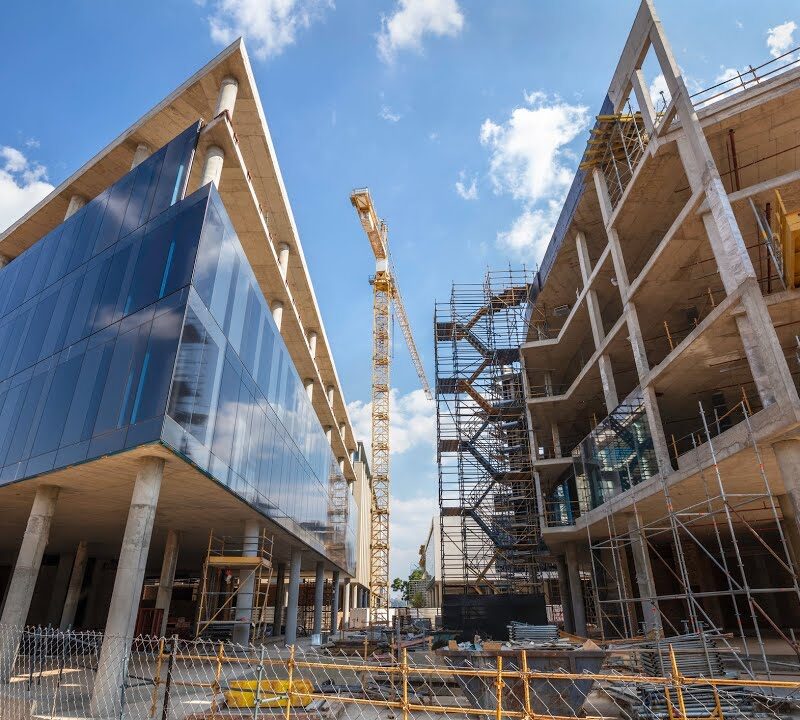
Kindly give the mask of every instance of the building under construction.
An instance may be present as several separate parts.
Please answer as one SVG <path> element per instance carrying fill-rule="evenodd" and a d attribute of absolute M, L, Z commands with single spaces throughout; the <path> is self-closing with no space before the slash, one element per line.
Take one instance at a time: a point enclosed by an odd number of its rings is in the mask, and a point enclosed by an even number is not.
<path fill-rule="evenodd" d="M 800 63 L 796 50 L 691 96 L 650 1 L 640 7 L 540 270 L 532 280 L 527 330 L 521 346 L 534 475 L 540 497 L 541 538 L 557 568 L 566 629 L 603 638 L 667 637 L 714 627 L 735 653 L 743 674 L 772 673 L 786 657 L 795 668 L 800 651 L 792 628 L 800 626 L 800 403 L 798 399 L 800 310 Z M 447 327 L 439 317 L 440 381 L 467 398 L 469 368 L 488 381 L 475 395 L 500 388 L 506 360 L 484 364 L 479 348 L 506 340 L 472 342 L 471 367 L 441 349 L 465 336 L 482 300 L 474 293 L 474 309 L 455 310 L 462 295 L 457 289 Z M 451 495 L 492 497 L 478 478 L 482 458 L 465 441 L 476 428 L 503 428 L 504 421 L 490 422 L 492 403 L 471 417 L 455 409 L 452 425 L 442 426 L 440 449 L 455 452 L 460 472 L 443 470 L 442 494 L 445 510 Z M 669 91 L 651 98 L 650 86 L 660 76 Z"/>
<path fill-rule="evenodd" d="M 437 433 L 441 543 L 442 610 L 444 627 L 462 628 L 467 636 L 474 630 L 488 633 L 495 626 L 503 632 L 509 619 L 525 617 L 536 623 L 545 621 L 540 569 L 535 558 L 540 539 L 526 417 L 519 347 L 524 340 L 533 274 L 525 270 L 488 272 L 482 284 L 453 286 L 449 301 L 435 305 Z"/>

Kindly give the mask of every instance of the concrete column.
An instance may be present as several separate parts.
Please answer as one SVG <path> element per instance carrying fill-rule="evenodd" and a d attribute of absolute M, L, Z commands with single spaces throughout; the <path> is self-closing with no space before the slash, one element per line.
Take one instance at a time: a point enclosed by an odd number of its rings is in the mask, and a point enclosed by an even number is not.
<path fill-rule="evenodd" d="M 237 593 L 236 602 L 235 624 L 232 636 L 232 642 L 242 645 L 248 645 L 251 639 L 251 633 L 255 595 L 255 576 L 254 567 L 242 568 L 239 572 L 239 588 Z M 244 524 L 242 553 L 244 557 L 256 557 L 258 553 L 261 527 L 257 521 L 247 519 Z"/>
<path fill-rule="evenodd" d="M 163 476 L 164 460 L 156 457 L 145 457 L 140 462 L 135 482 L 116 572 L 112 596 L 90 704 L 90 716 L 98 718 L 120 716 L 122 690 L 127 669 L 127 658 L 131 647 L 159 494 Z"/>
<path fill-rule="evenodd" d="M 313 379 L 305 379 L 303 382 L 305 390 L 307 394 L 310 401 L 313 401 L 313 397 L 314 383 Z"/>
<path fill-rule="evenodd" d="M 286 563 L 278 563 L 277 567 L 275 599 L 273 627 L 272 636 L 276 637 L 281 634 L 286 592 L 285 583 Z"/>
<path fill-rule="evenodd" d="M 286 243 L 279 243 L 277 248 L 278 252 L 278 258 L 279 270 L 282 278 L 286 280 L 288 272 L 288 263 L 290 251 L 290 246 Z"/>
<path fill-rule="evenodd" d="M 604 354 L 598 358 L 598 365 L 605 402 L 609 413 L 619 405 L 619 401 L 610 358 L 608 355 Z"/>
<path fill-rule="evenodd" d="M 224 151 L 218 146 L 212 145 L 207 148 L 205 162 L 200 182 L 200 188 L 211 182 L 218 188 L 224 163 Z"/>
<path fill-rule="evenodd" d="M 580 576 L 576 545 L 574 542 L 566 545 L 566 563 L 569 582 L 570 599 L 572 610 L 572 614 L 574 629 L 574 633 L 584 638 L 587 634 L 585 611 L 582 582 Z"/>
<path fill-rule="evenodd" d="M 327 441 L 330 446 L 332 443 L 332 430 L 333 430 L 332 426 L 325 426 L 325 429 L 324 429 Z"/>
<path fill-rule="evenodd" d="M 45 548 L 48 541 L 50 527 L 59 493 L 59 487 L 42 485 L 37 488 L 19 551 L 15 567 L 9 586 L 0 624 L 7 626 L 7 630 L 0 638 L 0 683 L 7 683 L 10 678 L 18 646 L 30 607 Z"/>
<path fill-rule="evenodd" d="M 345 458 L 343 457 L 339 457 L 338 459 L 338 463 L 339 469 L 342 474 L 344 474 L 345 470 Z"/>
<path fill-rule="evenodd" d="M 155 607 L 163 611 L 163 616 L 160 631 L 161 636 L 166 636 L 167 623 L 173 589 L 179 551 L 180 539 L 177 531 L 170 529 L 167 536 Z"/>
<path fill-rule="evenodd" d="M 290 573 L 287 604 L 286 621 L 285 641 L 286 645 L 294 645 L 297 640 L 297 631 L 298 609 L 300 577 L 301 568 L 302 552 L 299 548 L 292 548 L 290 563 Z"/>
<path fill-rule="evenodd" d="M 635 570 L 645 628 L 647 635 L 663 636 L 660 612 L 656 595 L 656 590 L 646 540 L 642 532 L 637 514 L 633 513 L 628 518 L 628 527 Z"/>
<path fill-rule="evenodd" d="M 351 601 L 351 605 L 354 609 L 360 607 L 358 602 L 359 598 L 358 596 L 359 592 L 358 583 L 353 582 L 351 586 L 351 592 L 352 596 Z"/>
<path fill-rule="evenodd" d="M 88 545 L 87 541 L 81 541 L 78 545 L 74 558 L 68 589 L 61 615 L 59 627 L 62 630 L 66 630 L 74 625 L 77 608 L 80 598 L 82 586 L 88 559 Z"/>
<path fill-rule="evenodd" d="M 589 277 L 592 271 L 590 258 L 584 233 L 579 231 L 576 235 L 576 246 L 579 262 L 581 276 L 584 288 L 587 286 Z"/>
<path fill-rule="evenodd" d="M 76 194 L 71 197 L 65 214 L 64 219 L 65 221 L 67 219 L 84 206 L 86 205 L 86 199 L 82 196 Z"/>
<path fill-rule="evenodd" d="M 572 611 L 572 607 L 567 566 L 564 556 L 556 556 L 556 563 L 558 575 L 559 591 L 561 601 L 564 620 L 564 628 L 567 633 L 575 633 L 574 617 Z"/>
<path fill-rule="evenodd" d="M 276 325 L 279 332 L 280 332 L 281 328 L 283 312 L 283 303 L 280 301 L 274 301 L 271 306 L 272 313 L 273 319 Z"/>
<path fill-rule="evenodd" d="M 215 117 L 227 111 L 230 117 L 233 117 L 234 108 L 238 92 L 238 81 L 234 78 L 230 76 L 226 76 L 221 82 L 215 113 Z"/>
<path fill-rule="evenodd" d="M 651 136 L 654 134 L 656 115 L 647 83 L 642 70 L 638 68 L 631 77 L 633 88 L 647 133 Z"/>
<path fill-rule="evenodd" d="M 310 353 L 312 358 L 316 358 L 317 347 L 318 335 L 316 331 L 310 331 L 308 334 L 308 342 Z"/>
<path fill-rule="evenodd" d="M 52 584 L 47 616 L 47 624 L 56 627 L 60 620 L 64 602 L 67 594 L 70 577 L 74 561 L 74 555 L 69 552 L 60 554 L 55 577 Z"/>
<path fill-rule="evenodd" d="M 598 298 L 595 290 L 591 289 L 586 292 L 587 311 L 589 315 L 594 344 L 597 350 L 604 340 L 606 335 L 604 327 Z"/>
<path fill-rule="evenodd" d="M 554 451 L 554 456 L 558 458 L 562 457 L 561 445 L 559 428 L 557 422 L 551 422 L 551 432 Z"/>
<path fill-rule="evenodd" d="M 342 623 L 342 629 L 345 630 L 349 628 L 350 600 L 351 590 L 350 583 L 350 579 L 346 578 L 343 584 L 343 600 Z"/>
<path fill-rule="evenodd" d="M 331 617 L 330 630 L 331 634 L 335 633 L 339 628 L 338 618 L 339 606 L 340 576 L 340 571 L 334 570 L 332 573 L 332 590 Z"/>
<path fill-rule="evenodd" d="M 131 166 L 131 170 L 135 168 L 150 156 L 152 152 L 149 146 L 145 144 L 141 143 L 137 147 L 134 154 Z"/>
<path fill-rule="evenodd" d="M 342 421 L 339 425 L 339 429 L 340 435 L 343 441 L 345 440 L 346 432 L 346 424 Z"/>
<path fill-rule="evenodd" d="M 776 457 L 785 492 L 777 498 L 783 519 L 781 526 L 792 556 L 796 573 L 800 574 L 800 438 L 776 442 L 772 447 Z"/>
<path fill-rule="evenodd" d="M 315 591 L 314 608 L 313 635 L 319 635 L 322 630 L 322 623 L 324 599 L 324 583 L 325 577 L 323 561 L 317 561 L 315 571 Z"/>
<path fill-rule="evenodd" d="M 0 270 L 6 266 L 8 265 L 11 260 L 10 258 L 4 255 L 0 254 Z"/>
<path fill-rule="evenodd" d="M 330 385 L 326 387 L 326 392 L 329 405 L 333 406 L 334 402 L 334 386 Z"/>

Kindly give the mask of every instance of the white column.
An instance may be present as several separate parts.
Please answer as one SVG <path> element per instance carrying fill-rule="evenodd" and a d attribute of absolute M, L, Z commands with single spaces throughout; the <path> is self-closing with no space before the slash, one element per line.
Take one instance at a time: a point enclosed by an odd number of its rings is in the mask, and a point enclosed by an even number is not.
<path fill-rule="evenodd" d="M 302 552 L 299 548 L 292 548 L 291 552 L 289 585 L 287 602 L 286 621 L 285 645 L 294 645 L 297 640 L 297 628 L 298 612 L 299 592 Z"/>
<path fill-rule="evenodd" d="M 67 593 L 60 620 L 59 629 L 66 630 L 74 625 L 77 608 L 79 601 L 88 558 L 88 544 L 86 540 L 79 542 L 75 555 Z"/>
<path fill-rule="evenodd" d="M 288 272 L 288 263 L 290 251 L 290 246 L 286 243 L 279 243 L 277 248 L 278 252 L 278 258 L 279 270 L 282 278 L 286 280 Z"/>
<path fill-rule="evenodd" d="M 224 151 L 218 146 L 212 145 L 207 148 L 205 162 L 200 182 L 200 188 L 211 182 L 218 188 L 220 183 L 222 170 L 224 163 Z"/>
<path fill-rule="evenodd" d="M 286 564 L 282 562 L 277 564 L 275 599 L 274 609 L 273 630 L 272 634 L 275 638 L 281 634 L 282 626 L 282 620 L 284 612 L 286 590 L 285 586 Z"/>
<path fill-rule="evenodd" d="M 332 443 L 332 430 L 333 430 L 332 426 L 325 426 L 324 431 L 329 445 L 333 444 Z"/>
<path fill-rule="evenodd" d="M 338 459 L 338 463 L 340 471 L 341 471 L 343 475 L 345 471 L 345 458 L 343 457 L 339 457 Z"/>
<path fill-rule="evenodd" d="M 283 303 L 280 301 L 274 301 L 271 306 L 273 318 L 279 332 L 281 329 L 282 320 L 283 314 Z"/>
<path fill-rule="evenodd" d="M 177 531 L 170 529 L 167 536 L 155 607 L 163 611 L 160 635 L 165 636 L 173 589 L 179 551 L 179 535 Z"/>
<path fill-rule="evenodd" d="M 310 353 L 312 358 L 316 358 L 317 345 L 318 335 L 316 331 L 310 331 L 308 334 L 308 342 Z"/>
<path fill-rule="evenodd" d="M 134 153 L 133 160 L 132 159 L 131 169 L 135 168 L 150 156 L 152 151 L 148 145 L 142 143 L 138 145 Z"/>
<path fill-rule="evenodd" d="M 232 637 L 233 642 L 242 645 L 247 645 L 251 640 L 251 632 L 255 594 L 255 578 L 254 567 L 242 568 L 239 572 L 239 587 L 236 599 L 235 624 Z M 261 527 L 257 521 L 246 520 L 244 526 L 242 553 L 243 557 L 256 557 L 258 553 Z"/>
<path fill-rule="evenodd" d="M 221 83 L 220 89 L 214 116 L 216 117 L 222 113 L 227 111 L 228 115 L 232 118 L 235 104 L 238 92 L 238 81 L 234 78 L 230 76 L 226 76 Z"/>
<path fill-rule="evenodd" d="M 345 440 L 346 434 L 346 424 L 342 421 L 339 425 L 339 429 L 340 435 L 344 443 Z"/>
<path fill-rule="evenodd" d="M 331 634 L 335 633 L 339 628 L 338 622 L 339 602 L 340 578 L 340 571 L 334 570 L 332 573 L 332 591 L 331 614 L 330 630 Z"/>
<path fill-rule="evenodd" d="M 15 567 L 10 583 L 0 623 L 8 629 L 0 637 L 0 683 L 6 683 L 10 678 L 18 646 L 30 607 L 45 548 L 48 541 L 50 527 L 59 493 L 59 487 L 42 485 L 37 488 L 19 551 Z"/>
<path fill-rule="evenodd" d="M 333 407 L 334 401 L 334 388 L 332 385 L 328 385 L 326 391 L 327 397 L 329 405 Z"/>
<path fill-rule="evenodd" d="M 322 622 L 324 598 L 324 561 L 317 561 L 316 565 L 315 580 L 314 618 L 313 622 L 312 639 L 312 644 L 314 640 L 313 636 L 319 636 L 322 629 Z"/>
<path fill-rule="evenodd" d="M 82 196 L 76 194 L 71 197 L 63 220 L 67 219 L 80 209 L 86 204 L 86 199 Z"/>
<path fill-rule="evenodd" d="M 305 379 L 303 382 L 306 392 L 308 396 L 309 400 L 313 401 L 313 397 L 314 383 L 313 379 Z"/>
<path fill-rule="evenodd" d="M 113 591 L 90 704 L 90 715 L 97 718 L 106 717 L 118 717 L 120 713 L 122 692 L 127 668 L 127 660 L 132 642 L 158 499 L 163 476 L 164 460 L 155 456 L 141 459 L 134 487 L 116 572 Z"/>
<path fill-rule="evenodd" d="M 342 629 L 346 631 L 349 627 L 350 603 L 351 598 L 350 597 L 351 593 L 350 578 L 345 578 L 343 585 L 343 598 L 342 621 Z"/>

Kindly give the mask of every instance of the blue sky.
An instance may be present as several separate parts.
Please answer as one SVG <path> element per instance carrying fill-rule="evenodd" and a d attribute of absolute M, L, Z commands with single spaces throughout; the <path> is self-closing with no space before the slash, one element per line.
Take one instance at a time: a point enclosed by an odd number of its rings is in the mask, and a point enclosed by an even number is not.
<path fill-rule="evenodd" d="M 634 2 L 480 0 L 176 0 L 103 3 L 88 1 L 6 4 L 0 31 L 0 82 L 7 98 L 0 119 L 0 228 L 4 228 L 238 35 L 244 34 L 338 368 L 357 428 L 368 436 L 371 323 L 371 252 L 348 199 L 351 188 L 368 185 L 390 231 L 390 242 L 406 305 L 429 377 L 433 375 L 432 318 L 434 299 L 447 299 L 451 282 L 479 282 L 486 268 L 537 264 L 586 139 L 588 126 L 600 106 L 638 5 Z M 707 87 L 732 70 L 759 64 L 800 44 L 800 8 L 795 0 L 756 3 L 733 0 L 664 0 L 656 5 L 689 87 Z M 424 400 L 400 335 L 396 335 L 393 385 L 396 389 L 393 470 L 393 574 L 407 573 L 435 509 L 434 407 Z"/>

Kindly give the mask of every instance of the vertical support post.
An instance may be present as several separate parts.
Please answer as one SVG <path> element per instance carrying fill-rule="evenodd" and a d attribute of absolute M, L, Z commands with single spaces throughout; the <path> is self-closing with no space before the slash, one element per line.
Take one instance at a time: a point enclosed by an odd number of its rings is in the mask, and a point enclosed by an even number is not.
<path fill-rule="evenodd" d="M 42 485 L 37 488 L 9 587 L 0 623 L 9 628 L 0 641 L 0 683 L 7 683 L 10 679 L 19 644 L 30 607 L 43 556 L 49 537 L 49 531 L 60 489 L 56 486 Z"/>
<path fill-rule="evenodd" d="M 345 579 L 343 585 L 343 608 L 341 628 L 342 634 L 344 630 L 349 629 L 349 624 L 351 592 L 350 579 Z"/>
<path fill-rule="evenodd" d="M 162 619 L 160 631 L 161 636 L 166 636 L 167 624 L 173 589 L 179 550 L 179 536 L 177 531 L 170 529 L 167 536 L 155 607 L 162 610 Z"/>
<path fill-rule="evenodd" d="M 338 627 L 339 596 L 340 582 L 340 570 L 334 570 L 332 574 L 332 590 L 331 613 L 330 631 L 332 636 L 337 631 Z"/>
<path fill-rule="evenodd" d="M 520 650 L 520 667 L 522 676 L 523 688 L 523 696 L 525 716 L 525 720 L 529 720 L 533 716 L 531 704 L 528 666 L 527 659 L 527 652 L 525 648 Z"/>
<path fill-rule="evenodd" d="M 87 563 L 88 557 L 88 543 L 84 540 L 79 543 L 75 555 L 67 593 L 64 603 L 60 620 L 59 627 L 62 631 L 69 629 L 74 623 Z"/>
<path fill-rule="evenodd" d="M 495 720 L 502 720 L 502 712 L 503 690 L 504 683 L 502 674 L 503 672 L 503 656 L 498 654 L 497 657 L 497 670 L 495 683 L 496 687 L 496 697 Z"/>
<path fill-rule="evenodd" d="M 293 699 L 293 678 L 295 662 L 295 646 L 293 643 L 290 647 L 290 652 L 287 667 L 288 665 L 287 676 L 287 702 L 285 716 L 285 720 L 290 720 L 291 714 L 291 710 Z"/>
<path fill-rule="evenodd" d="M 324 561 L 317 561 L 316 565 L 315 582 L 314 619 L 312 641 L 321 642 L 319 637 L 322 630 L 323 607 L 324 601 Z"/>
<path fill-rule="evenodd" d="M 108 617 L 90 704 L 90 715 L 100 717 L 104 714 L 116 717 L 121 711 L 127 671 L 127 661 L 131 646 L 158 499 L 163 476 L 164 460 L 157 457 L 146 457 L 141 460 L 134 487 L 124 535 L 120 552 Z"/>
<path fill-rule="evenodd" d="M 293 647 L 296 642 L 297 636 L 298 605 L 302 552 L 299 548 L 292 548 L 290 563 L 290 572 L 286 620 L 285 643 Z"/>
<path fill-rule="evenodd" d="M 255 564 L 251 567 L 244 567 L 239 572 L 239 587 L 236 599 L 235 623 L 232 638 L 233 642 L 242 645 L 247 645 L 251 639 L 251 633 L 255 603 L 256 589 L 255 585 L 256 571 Z M 242 544 L 242 557 L 255 558 L 258 554 L 261 528 L 258 522 L 253 520 L 246 520 L 244 526 L 244 532 Z"/>
<path fill-rule="evenodd" d="M 403 720 L 408 720 L 409 716 L 408 687 L 408 661 L 407 648 L 402 648 L 402 662 L 401 666 L 402 688 L 402 698 Z"/>
<path fill-rule="evenodd" d="M 569 579 L 570 595 L 575 631 L 578 636 L 585 637 L 587 633 L 583 591 L 575 543 L 566 544 L 566 562 Z"/>
<path fill-rule="evenodd" d="M 285 588 L 285 583 L 286 563 L 279 563 L 277 567 L 276 584 L 274 613 L 273 624 L 273 636 L 276 637 L 281 634 L 286 589 Z"/>

